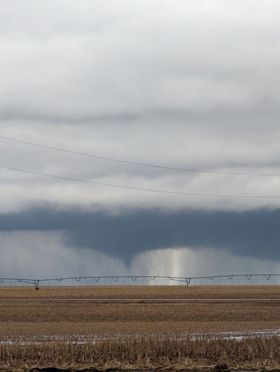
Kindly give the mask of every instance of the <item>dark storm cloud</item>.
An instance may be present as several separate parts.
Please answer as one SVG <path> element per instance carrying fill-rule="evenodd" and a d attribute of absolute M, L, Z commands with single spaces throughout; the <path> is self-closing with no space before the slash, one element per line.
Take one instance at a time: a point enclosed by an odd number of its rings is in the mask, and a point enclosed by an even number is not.
<path fill-rule="evenodd" d="M 91 248 L 116 257 L 120 257 L 125 261 L 130 261 L 132 257 L 144 251 L 163 248 L 186 246 L 195 248 L 208 247 L 231 250 L 234 254 L 247 256 L 264 257 L 271 259 L 280 258 L 280 235 L 279 231 L 280 225 L 280 210 L 260 210 L 242 213 L 232 212 L 211 212 L 195 211 L 171 213 L 164 213 L 157 211 L 136 211 L 124 214 L 114 215 L 73 210 L 56 212 L 50 208 L 42 208 L 9 215 L 0 215 L 0 231 L 64 231 L 69 245 L 79 248 Z"/>

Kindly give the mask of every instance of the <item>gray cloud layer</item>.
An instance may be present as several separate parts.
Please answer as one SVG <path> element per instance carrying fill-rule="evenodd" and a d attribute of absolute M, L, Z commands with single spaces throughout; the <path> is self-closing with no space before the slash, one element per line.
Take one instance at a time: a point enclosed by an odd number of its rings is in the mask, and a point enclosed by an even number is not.
<path fill-rule="evenodd" d="M 273 114 L 279 112 L 278 85 L 277 76 L 279 52 L 278 40 L 275 36 L 279 31 L 278 15 L 280 10 L 277 1 L 270 1 L 265 4 L 261 1 L 228 1 L 211 1 L 207 6 L 203 0 L 186 4 L 183 0 L 174 4 L 169 1 L 145 1 L 138 3 L 128 1 L 108 2 L 83 0 L 78 4 L 74 1 L 49 1 L 46 6 L 29 0 L 23 7 L 21 2 L 15 1 L 9 5 L 5 2 L 1 2 L 1 54 L 2 88 L 0 93 L 2 118 L 37 118 L 63 121 L 78 121 L 101 116 L 143 114 L 151 112 L 186 112 L 186 118 L 209 116 L 226 119 L 233 115 L 256 118 L 259 113 Z"/>
<path fill-rule="evenodd" d="M 187 246 L 195 251 L 198 247 L 226 249 L 237 255 L 278 258 L 278 226 L 280 202 L 279 99 L 279 68 L 280 62 L 279 25 L 280 3 L 276 0 L 259 0 L 163 1 L 145 0 L 136 2 L 129 0 L 65 0 L 44 2 L 15 0 L 11 2 L 0 0 L 0 134 L 72 150 L 137 161 L 183 168 L 197 168 L 211 171 L 270 173 L 275 176 L 249 176 L 175 172 L 94 160 L 0 140 L 1 161 L 0 166 L 0 231 L 26 231 L 32 234 L 39 231 L 64 231 L 71 249 L 94 249 L 128 261 L 148 250 Z M 180 197 L 79 184 L 23 174 L 1 169 L 1 165 L 66 176 L 83 178 L 97 182 L 190 193 L 230 195 L 237 198 Z M 238 198 L 239 194 L 251 196 L 258 195 L 265 198 Z M 54 205 L 57 212 L 37 206 Z"/>
<path fill-rule="evenodd" d="M 132 2 L 127 0 L 111 1 L 49 1 L 45 4 L 29 0 L 23 6 L 21 1 L 0 2 L 0 48 L 1 52 L 0 117 L 1 134 L 92 153 L 174 166 L 221 170 L 266 172 L 280 174 L 278 138 L 280 134 L 278 122 L 279 114 L 278 76 L 280 53 L 278 40 L 280 7 L 277 1 L 214 1 L 172 2 L 168 0 Z M 90 161 L 11 144 L 0 139 L 0 149 L 5 155 L 2 160 L 6 165 L 87 178 L 105 182 L 189 192 L 259 195 L 278 195 L 280 177 L 224 177 L 174 174 L 169 172 L 156 172 L 137 167 L 120 167 L 113 163 Z M 161 207 L 165 209 L 195 208 L 245 210 L 265 207 L 278 208 L 280 200 L 230 201 L 185 198 L 181 201 L 140 193 L 134 194 L 107 189 L 93 191 L 51 183 L 45 184 L 45 180 L 36 179 L 36 187 L 21 176 L 1 171 L 3 181 L 9 186 L 3 190 L 5 201 L 2 210 L 16 210 L 35 203 L 47 202 L 70 205 L 74 199 L 77 204 L 88 205 L 95 209 L 150 208 Z"/>

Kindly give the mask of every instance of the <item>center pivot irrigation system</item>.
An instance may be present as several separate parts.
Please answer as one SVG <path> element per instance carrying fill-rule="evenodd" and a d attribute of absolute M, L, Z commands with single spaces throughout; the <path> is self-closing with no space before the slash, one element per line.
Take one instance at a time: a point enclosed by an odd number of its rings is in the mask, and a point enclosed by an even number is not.
<path fill-rule="evenodd" d="M 121 275 L 99 276 L 77 276 L 69 277 L 47 278 L 38 279 L 34 278 L 25 279 L 27 278 L 4 277 L 0 278 L 0 286 L 18 286 L 22 285 L 32 286 L 37 290 L 41 287 L 54 286 L 89 285 L 103 286 L 108 285 L 149 285 L 171 285 L 184 285 L 188 287 L 192 285 L 227 284 L 249 284 L 248 281 L 252 284 L 280 284 L 280 274 L 263 274 L 236 274 L 220 275 L 198 276 L 190 277 L 192 276 L 180 276 L 176 277 L 172 276 L 144 275 Z"/>

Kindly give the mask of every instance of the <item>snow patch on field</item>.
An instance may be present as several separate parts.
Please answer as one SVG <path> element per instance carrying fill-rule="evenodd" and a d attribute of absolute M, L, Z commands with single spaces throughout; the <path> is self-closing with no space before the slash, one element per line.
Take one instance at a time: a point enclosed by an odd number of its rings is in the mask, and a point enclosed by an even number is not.
<path fill-rule="evenodd" d="M 90 336 L 80 335 L 74 336 L 76 337 L 56 335 L 48 336 L 30 337 L 4 338 L 0 340 L 0 345 L 33 345 L 51 342 L 63 342 L 75 344 L 79 344 L 96 343 L 104 341 L 122 340 L 132 338 L 141 338 L 141 334 L 128 335 L 119 333 L 120 334 L 102 336 L 94 335 Z M 219 339 L 222 340 L 227 340 L 242 341 L 246 339 L 264 337 L 262 338 L 280 337 L 280 329 L 269 329 L 265 330 L 236 332 L 233 331 L 229 332 L 207 333 L 189 333 L 189 332 L 164 336 L 170 339 L 179 340 L 193 340 L 206 339 L 210 341 Z M 160 335 L 155 335 L 151 334 L 150 337 L 157 337 Z"/>

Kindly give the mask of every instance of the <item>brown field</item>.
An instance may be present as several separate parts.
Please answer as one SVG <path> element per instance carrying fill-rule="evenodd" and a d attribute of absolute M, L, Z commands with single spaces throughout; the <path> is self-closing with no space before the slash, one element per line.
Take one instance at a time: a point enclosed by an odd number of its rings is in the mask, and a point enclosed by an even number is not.
<path fill-rule="evenodd" d="M 89 366 L 93 364 L 99 366 L 124 364 L 142 367 L 149 364 L 155 366 L 175 364 L 179 366 L 196 365 L 212 365 L 227 360 L 232 366 L 235 355 L 236 365 L 246 365 L 247 362 L 256 365 L 276 366 L 280 364 L 280 338 L 255 341 L 251 339 L 240 341 L 223 339 L 207 341 L 196 337 L 225 337 L 221 332 L 239 332 L 243 334 L 280 329 L 280 286 L 196 286 L 188 288 L 183 286 L 113 286 L 111 287 L 68 287 L 42 288 L 37 291 L 32 288 L 0 288 L 0 360 L 0 366 L 5 369 L 14 360 L 14 366 L 20 367 L 20 360 L 24 359 L 27 366 L 49 364 Z M 66 356 L 63 364 L 61 358 L 61 350 L 72 357 Z M 96 342 L 95 337 L 101 337 L 102 341 Z M 133 356 L 129 356 L 131 350 L 135 350 Z M 16 344 L 6 344 L 14 340 Z M 233 354 L 229 351 L 235 349 Z M 224 355 L 222 350 L 224 344 Z"/>
<path fill-rule="evenodd" d="M 130 286 L 116 287 L 72 287 L 42 288 L 37 291 L 32 288 L 0 288 L 0 339 L 7 338 L 23 337 L 95 335 L 118 335 L 139 333 L 143 334 L 174 333 L 211 333 L 235 331 L 242 332 L 275 329 L 280 329 L 280 286 L 204 286 L 187 288 L 183 286 L 155 286 L 137 287 Z"/>
<path fill-rule="evenodd" d="M 214 299 L 225 298 L 235 298 L 239 299 L 246 298 L 280 298 L 280 286 L 258 285 L 251 286 L 241 285 L 230 285 L 224 286 L 220 285 L 214 286 L 207 285 L 201 286 L 191 286 L 191 287 L 175 285 L 161 286 L 154 285 L 144 286 L 136 285 L 116 286 L 92 286 L 62 287 L 41 287 L 40 291 L 36 291 L 31 287 L 0 287 L 0 299 L 34 299 L 38 298 L 53 299 L 70 299 L 80 298 L 87 299 L 117 299 L 121 298 L 134 299 L 187 299 L 201 299 L 210 298 Z"/>

